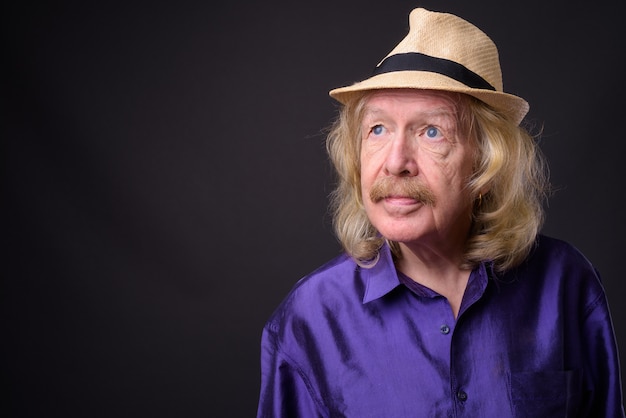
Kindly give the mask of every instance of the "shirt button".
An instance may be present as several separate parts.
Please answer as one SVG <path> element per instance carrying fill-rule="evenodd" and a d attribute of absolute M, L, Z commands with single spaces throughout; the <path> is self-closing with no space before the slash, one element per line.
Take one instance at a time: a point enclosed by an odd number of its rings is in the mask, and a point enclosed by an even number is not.
<path fill-rule="evenodd" d="M 450 331 L 450 327 L 447 325 L 441 325 L 440 330 L 441 333 L 444 334 L 448 334 Z"/>
<path fill-rule="evenodd" d="M 457 393 L 457 398 L 461 401 L 466 401 L 468 396 L 467 397 L 467 393 L 461 390 L 460 389 Z"/>

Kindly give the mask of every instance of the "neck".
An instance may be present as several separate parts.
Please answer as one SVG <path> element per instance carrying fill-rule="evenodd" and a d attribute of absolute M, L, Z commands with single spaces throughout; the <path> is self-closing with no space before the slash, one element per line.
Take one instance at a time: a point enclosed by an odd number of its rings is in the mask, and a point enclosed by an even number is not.
<path fill-rule="evenodd" d="M 400 244 L 402 256 L 396 263 L 397 269 L 416 282 L 429 288 L 447 298 L 456 319 L 471 271 L 460 267 L 462 256 L 462 251 L 447 251 L 444 253 L 439 253 L 430 249 L 423 248 L 418 251 L 410 248 L 404 244 Z M 456 254 L 451 257 L 450 254 Z"/>

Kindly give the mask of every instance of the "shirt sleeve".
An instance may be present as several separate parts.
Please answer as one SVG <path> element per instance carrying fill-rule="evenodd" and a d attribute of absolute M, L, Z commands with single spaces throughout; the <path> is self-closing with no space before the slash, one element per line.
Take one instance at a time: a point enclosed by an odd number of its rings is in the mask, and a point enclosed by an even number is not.
<path fill-rule="evenodd" d="M 603 292 L 587 309 L 587 313 L 584 323 L 584 334 L 588 343 L 586 348 L 587 370 L 593 382 L 590 394 L 589 410 L 586 416 L 595 417 L 624 417 L 619 359 L 615 336 L 606 296 Z"/>
<path fill-rule="evenodd" d="M 310 385 L 300 368 L 280 349 L 275 332 L 269 323 L 263 330 L 261 345 L 261 382 L 260 395 L 257 413 L 257 418 L 269 418 L 296 417 L 300 418 L 327 417 L 317 397 L 313 395 Z"/>

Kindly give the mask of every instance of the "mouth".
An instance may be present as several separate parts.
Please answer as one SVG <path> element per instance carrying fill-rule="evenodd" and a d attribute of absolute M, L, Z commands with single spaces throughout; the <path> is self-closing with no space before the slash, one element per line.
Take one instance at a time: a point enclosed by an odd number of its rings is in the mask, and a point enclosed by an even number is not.
<path fill-rule="evenodd" d="M 388 177 L 383 177 L 375 182 L 369 192 L 369 196 L 372 202 L 376 203 L 383 201 L 389 204 L 406 206 L 419 204 L 430 205 L 434 206 L 435 202 L 435 197 L 431 190 L 426 186 L 417 181 L 409 179 L 399 179 Z"/>
<path fill-rule="evenodd" d="M 386 204 L 387 203 L 393 205 L 406 206 L 418 204 L 423 203 L 422 201 L 413 197 L 407 196 L 393 195 L 389 195 L 380 200 L 384 200 Z"/>

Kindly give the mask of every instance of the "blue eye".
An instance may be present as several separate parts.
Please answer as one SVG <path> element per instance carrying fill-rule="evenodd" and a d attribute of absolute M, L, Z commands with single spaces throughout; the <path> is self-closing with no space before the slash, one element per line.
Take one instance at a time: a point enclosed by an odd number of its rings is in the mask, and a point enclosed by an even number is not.
<path fill-rule="evenodd" d="M 377 125 L 372 128 L 372 133 L 375 135 L 381 135 L 383 132 L 383 126 L 381 125 Z"/>
<path fill-rule="evenodd" d="M 426 136 L 429 138 L 436 138 L 441 135 L 440 134 L 439 129 L 435 127 L 428 127 L 426 131 Z"/>

